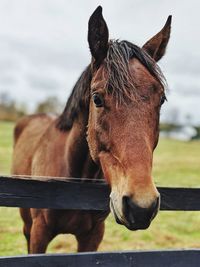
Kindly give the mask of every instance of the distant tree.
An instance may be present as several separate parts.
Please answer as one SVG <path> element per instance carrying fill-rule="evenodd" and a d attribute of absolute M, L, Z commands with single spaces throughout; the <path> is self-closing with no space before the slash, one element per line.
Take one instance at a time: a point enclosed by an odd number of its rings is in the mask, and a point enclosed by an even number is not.
<path fill-rule="evenodd" d="M 197 131 L 197 135 L 193 138 L 196 139 L 200 139 L 200 126 L 196 126 L 195 128 Z"/>
<path fill-rule="evenodd" d="M 0 120 L 12 121 L 16 121 L 19 117 L 23 116 L 26 114 L 26 110 L 25 105 L 17 106 L 14 100 L 10 98 L 10 96 L 6 93 L 4 92 L 0 94 Z"/>
<path fill-rule="evenodd" d="M 62 109 L 62 105 L 58 98 L 53 96 L 50 97 L 49 97 L 44 101 L 39 103 L 36 108 L 35 112 L 38 113 L 52 113 L 56 114 L 60 113 Z"/>

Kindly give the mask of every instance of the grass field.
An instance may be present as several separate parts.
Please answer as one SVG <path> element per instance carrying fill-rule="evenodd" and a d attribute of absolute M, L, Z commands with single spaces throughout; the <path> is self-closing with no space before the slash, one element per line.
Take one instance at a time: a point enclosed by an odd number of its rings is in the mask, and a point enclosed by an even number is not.
<path fill-rule="evenodd" d="M 129 231 L 122 226 L 116 224 L 111 215 L 106 222 L 106 230 L 104 238 L 99 250 L 104 251 L 122 250 L 145 249 L 172 248 L 200 248 L 200 212 L 168 212 L 164 211 L 159 213 L 148 230 L 133 232 Z M 153 171 L 156 184 L 160 186 L 175 186 L 200 187 L 200 142 L 196 141 L 188 142 L 184 142 L 161 139 L 154 155 L 154 167 Z M 25 240 L 22 234 L 22 223 L 18 213 L 18 209 L 14 208 L 0 208 L 0 255 L 14 255 L 26 253 L 26 245 Z M 12 136 L 13 124 L 0 122 L 0 174 L 9 174 L 12 150 Z M 50 245 L 47 252 L 70 252 L 75 251 L 76 247 L 75 239 L 70 235 L 59 235 Z"/>

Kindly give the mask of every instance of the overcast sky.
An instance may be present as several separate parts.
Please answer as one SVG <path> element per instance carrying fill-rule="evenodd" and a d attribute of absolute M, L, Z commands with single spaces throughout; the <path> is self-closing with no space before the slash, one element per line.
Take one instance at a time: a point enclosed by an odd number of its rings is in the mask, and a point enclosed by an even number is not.
<path fill-rule="evenodd" d="M 181 0 L 150 0 L 110 0 L 104 1 L 86 0 L 82 1 L 52 0 L 0 0 L 0 93 L 7 92 L 18 102 L 25 102 L 32 110 L 36 103 L 45 99 L 49 96 L 55 95 L 65 103 L 73 86 L 81 72 L 90 61 L 90 56 L 87 41 L 87 25 L 89 17 L 96 7 L 101 4 L 103 8 L 103 13 L 108 25 L 111 38 L 126 39 L 140 46 L 144 43 L 162 28 L 168 16 L 173 14 L 172 33 L 166 55 L 159 63 L 165 75 L 169 85 L 168 102 L 164 106 L 162 113 L 162 120 L 174 116 L 183 122 L 189 114 L 194 123 L 200 124 L 200 14 L 200 2 L 196 0 L 185 1 Z"/>

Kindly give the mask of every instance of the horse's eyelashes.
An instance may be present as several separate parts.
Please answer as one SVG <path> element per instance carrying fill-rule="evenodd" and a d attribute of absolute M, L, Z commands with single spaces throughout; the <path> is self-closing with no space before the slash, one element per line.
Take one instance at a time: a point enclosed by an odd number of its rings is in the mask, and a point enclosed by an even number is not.
<path fill-rule="evenodd" d="M 97 108 L 98 107 L 103 107 L 104 103 L 104 100 L 102 95 L 98 93 L 94 93 L 92 96 L 93 101 Z"/>
<path fill-rule="evenodd" d="M 163 105 L 166 100 L 167 102 L 167 99 L 165 95 L 163 95 L 160 100 L 160 106 L 162 106 Z"/>

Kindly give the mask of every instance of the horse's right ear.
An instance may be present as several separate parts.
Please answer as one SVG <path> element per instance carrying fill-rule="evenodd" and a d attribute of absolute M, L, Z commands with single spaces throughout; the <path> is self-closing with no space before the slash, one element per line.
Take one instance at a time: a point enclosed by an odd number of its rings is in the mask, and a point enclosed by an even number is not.
<path fill-rule="evenodd" d="M 171 25 L 172 16 L 170 15 L 167 20 L 164 26 L 160 32 L 159 32 L 147 42 L 143 45 L 143 49 L 156 61 L 158 61 L 162 58 L 165 53 L 168 42 L 170 37 Z"/>
<path fill-rule="evenodd" d="M 98 6 L 96 10 L 94 11 L 89 20 L 88 27 L 88 41 L 90 50 L 93 58 L 96 65 L 100 65 L 106 56 L 107 55 L 108 45 L 108 39 L 109 35 L 107 26 L 105 21 L 102 15 L 102 7 Z"/>

